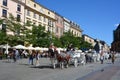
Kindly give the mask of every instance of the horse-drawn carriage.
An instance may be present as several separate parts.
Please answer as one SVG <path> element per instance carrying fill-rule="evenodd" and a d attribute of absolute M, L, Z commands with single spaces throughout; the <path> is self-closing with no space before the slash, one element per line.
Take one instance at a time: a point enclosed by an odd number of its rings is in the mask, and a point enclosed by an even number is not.
<path fill-rule="evenodd" d="M 55 49 L 54 54 L 51 54 L 55 56 L 51 57 L 50 58 L 53 68 L 56 68 L 58 65 L 61 69 L 65 67 L 67 68 L 69 65 L 73 64 L 76 68 L 79 64 L 85 64 L 85 57 L 84 52 L 83 54 L 80 50 L 76 51 L 71 51 L 65 52 L 67 51 L 61 51 L 58 53 L 57 49 L 56 51 Z"/>
<path fill-rule="evenodd" d="M 73 64 L 76 68 L 79 64 L 83 64 L 83 66 L 86 62 L 85 61 L 85 55 L 81 50 L 78 50 L 74 51 L 69 51 L 68 54 L 69 52 L 71 59 L 70 57 L 69 64 Z"/>

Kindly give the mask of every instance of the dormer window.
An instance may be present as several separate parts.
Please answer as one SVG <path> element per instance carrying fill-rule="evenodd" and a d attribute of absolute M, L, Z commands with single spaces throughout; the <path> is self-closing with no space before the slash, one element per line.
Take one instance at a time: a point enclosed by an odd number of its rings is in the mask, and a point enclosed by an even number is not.
<path fill-rule="evenodd" d="M 34 4 L 35 9 L 36 8 L 36 4 Z"/>
<path fill-rule="evenodd" d="M 47 13 L 50 14 L 50 12 Z"/>

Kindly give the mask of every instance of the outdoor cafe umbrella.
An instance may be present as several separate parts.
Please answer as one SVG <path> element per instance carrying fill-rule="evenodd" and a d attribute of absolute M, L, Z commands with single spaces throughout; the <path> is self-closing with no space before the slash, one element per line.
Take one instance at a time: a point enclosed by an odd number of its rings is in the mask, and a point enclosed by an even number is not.
<path fill-rule="evenodd" d="M 0 45 L 0 48 L 5 48 L 3 49 L 9 48 L 11 47 L 7 44 L 5 45 Z"/>
<path fill-rule="evenodd" d="M 42 48 L 38 47 L 33 48 L 36 50 L 42 50 Z"/>
<path fill-rule="evenodd" d="M 22 45 L 16 45 L 18 46 L 14 46 L 13 48 L 18 49 L 26 49 L 26 47 Z"/>
<path fill-rule="evenodd" d="M 27 47 L 26 48 L 26 49 L 31 50 L 35 50 L 35 48 L 31 46 Z"/>
<path fill-rule="evenodd" d="M 7 44 L 3 45 L 0 45 L 1 50 L 2 49 L 6 49 L 5 53 L 8 54 L 8 49 L 11 47 Z"/>

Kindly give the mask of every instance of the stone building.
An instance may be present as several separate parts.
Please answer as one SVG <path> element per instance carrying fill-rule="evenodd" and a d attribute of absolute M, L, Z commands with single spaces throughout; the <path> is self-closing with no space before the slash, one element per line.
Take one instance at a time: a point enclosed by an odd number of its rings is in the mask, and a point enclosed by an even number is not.
<path fill-rule="evenodd" d="M 93 47 L 96 43 L 94 39 L 94 38 L 91 37 L 85 34 L 82 35 L 82 36 L 84 40 L 85 41 L 89 43 L 90 43 Z"/>
<path fill-rule="evenodd" d="M 19 21 L 23 24 L 28 22 L 29 21 L 33 24 L 37 25 L 41 25 L 45 27 L 45 31 L 49 31 L 53 34 L 58 37 L 61 37 L 62 36 L 64 32 L 71 31 L 72 31 L 75 36 L 80 36 L 81 38 L 82 32 L 82 31 L 78 25 L 77 24 L 73 25 L 72 23 L 72 25 L 70 24 L 71 20 L 69 20 L 66 18 L 65 18 L 58 14 L 56 12 L 49 9 L 39 3 L 38 3 L 34 0 L 0 0 L 0 19 L 9 18 L 9 13 L 11 13 L 14 17 L 19 19 Z M 5 30 L 7 34 L 14 35 L 12 31 L 8 30 L 7 29 L 6 24 L 2 23 L 4 24 L 0 25 L 0 30 Z M 32 29 L 32 25 L 31 27 L 28 27 L 28 29 Z"/>
<path fill-rule="evenodd" d="M 113 31 L 113 41 L 111 45 L 111 51 L 120 52 L 120 23 L 117 28 L 115 28 L 117 29 Z"/>

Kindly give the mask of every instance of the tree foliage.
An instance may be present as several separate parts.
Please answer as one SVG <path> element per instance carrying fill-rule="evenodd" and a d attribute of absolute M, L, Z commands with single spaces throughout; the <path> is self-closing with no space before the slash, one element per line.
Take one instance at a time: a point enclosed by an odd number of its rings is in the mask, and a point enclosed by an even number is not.
<path fill-rule="evenodd" d="M 42 25 L 36 26 L 37 25 L 32 25 L 32 29 L 28 35 L 27 33 L 28 38 L 30 43 L 34 45 L 33 46 L 47 47 L 48 47 L 48 44 L 50 44 L 49 41 L 49 33 L 47 32 L 45 32 L 45 27 L 41 26 Z M 31 34 L 30 35 L 30 33 L 31 33 Z"/>
<path fill-rule="evenodd" d="M 91 44 L 88 43 L 83 40 L 82 37 L 76 37 L 69 31 L 64 33 L 64 35 L 59 38 L 58 38 L 51 33 L 46 31 L 45 32 L 45 27 L 40 25 L 38 26 L 34 25 L 32 22 L 28 21 L 22 25 L 20 21 L 16 21 L 18 20 L 11 14 L 10 13 L 10 17 L 6 19 L 0 19 L 0 24 L 6 23 L 7 26 L 7 30 L 9 30 L 13 32 L 13 35 L 6 35 L 6 33 L 5 32 L 1 30 L 0 33 L 0 44 L 4 44 L 8 43 L 9 45 L 14 46 L 20 44 L 24 44 L 24 42 L 29 42 L 27 43 L 31 44 L 36 47 L 36 46 L 43 47 L 47 47 L 51 44 L 49 43 L 54 43 L 55 46 L 60 47 L 66 48 L 69 44 L 73 44 L 74 47 L 80 49 L 88 49 L 92 48 Z M 32 29 L 28 29 L 28 27 L 32 27 Z"/>
<path fill-rule="evenodd" d="M 65 33 L 64 34 L 60 39 L 63 47 L 67 47 L 70 43 L 71 44 L 76 48 L 81 49 L 85 48 L 83 49 L 91 49 L 92 47 L 93 46 L 89 43 L 84 41 L 82 37 L 75 37 L 70 31 Z"/>
<path fill-rule="evenodd" d="M 10 45 L 14 45 L 12 46 L 19 44 L 23 44 L 23 40 L 22 42 L 21 37 L 20 32 L 21 34 L 24 30 L 23 25 L 22 26 L 20 21 L 17 21 L 17 17 L 16 19 L 12 14 L 9 14 L 9 17 L 4 19 L 1 19 L 0 22 L 2 25 L 4 23 L 6 25 L 6 32 L 3 31 L 2 34 L 7 32 L 7 31 L 11 31 L 13 33 L 10 35 L 11 34 L 4 36 L 3 40 L 7 41 L 5 43 L 8 43 Z M 3 44 L 4 42 L 1 41 Z M 4 40 L 4 38 L 5 38 L 5 39 Z"/>

